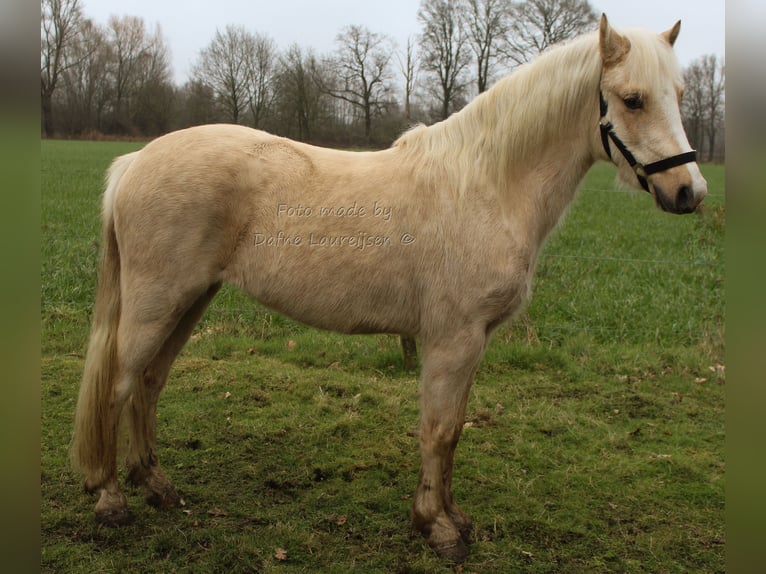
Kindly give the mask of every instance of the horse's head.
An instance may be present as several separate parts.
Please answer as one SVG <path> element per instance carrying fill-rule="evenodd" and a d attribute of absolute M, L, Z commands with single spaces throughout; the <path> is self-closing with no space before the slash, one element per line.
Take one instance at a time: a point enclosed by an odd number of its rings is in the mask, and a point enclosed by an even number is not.
<path fill-rule="evenodd" d="M 622 35 L 614 30 L 602 14 L 599 32 L 599 44 L 602 63 L 601 90 L 601 136 L 604 150 L 618 167 L 620 179 L 634 187 L 639 185 L 652 194 L 658 206 L 666 211 L 682 214 L 694 211 L 707 193 L 707 185 L 696 162 L 696 155 L 689 145 L 682 123 L 679 106 L 683 90 L 681 70 L 672 49 L 680 29 L 680 20 L 668 31 L 658 35 L 641 31 L 630 31 Z"/>

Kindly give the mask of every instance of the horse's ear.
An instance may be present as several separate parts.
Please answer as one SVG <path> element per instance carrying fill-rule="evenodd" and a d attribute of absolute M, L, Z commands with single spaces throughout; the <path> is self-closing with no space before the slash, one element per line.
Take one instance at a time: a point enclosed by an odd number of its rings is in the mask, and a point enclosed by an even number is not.
<path fill-rule="evenodd" d="M 603 65 L 606 67 L 615 65 L 621 61 L 629 51 L 631 46 L 630 41 L 612 28 L 607 19 L 606 15 L 602 13 L 599 28 L 599 44 Z"/>
<path fill-rule="evenodd" d="M 674 45 L 677 38 L 679 34 L 681 26 L 681 22 L 679 19 L 672 28 L 662 33 L 661 36 L 664 39 L 672 46 Z"/>

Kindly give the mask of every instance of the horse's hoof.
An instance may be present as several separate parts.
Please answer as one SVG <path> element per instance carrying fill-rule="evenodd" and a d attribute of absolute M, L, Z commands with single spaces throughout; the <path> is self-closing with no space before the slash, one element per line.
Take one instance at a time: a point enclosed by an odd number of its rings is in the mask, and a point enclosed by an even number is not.
<path fill-rule="evenodd" d="M 449 560 L 457 564 L 464 562 L 470 553 L 467 546 L 461 538 L 456 541 L 451 543 L 436 545 L 431 545 L 431 547 L 437 555 L 441 558 Z"/>
<path fill-rule="evenodd" d="M 133 521 L 133 514 L 126 508 L 120 508 L 122 509 L 96 511 L 96 522 L 108 527 L 117 527 L 127 525 Z"/>
<path fill-rule="evenodd" d="M 147 504 L 159 509 L 166 509 L 178 507 L 181 503 L 181 499 L 172 485 L 169 485 L 160 492 L 154 491 L 148 491 L 145 497 Z"/>

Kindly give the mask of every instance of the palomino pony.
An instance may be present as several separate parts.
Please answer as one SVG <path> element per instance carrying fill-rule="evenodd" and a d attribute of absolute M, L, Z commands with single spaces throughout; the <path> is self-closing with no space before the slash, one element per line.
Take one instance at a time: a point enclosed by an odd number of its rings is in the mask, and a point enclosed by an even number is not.
<path fill-rule="evenodd" d="M 454 451 L 462 430 L 469 390 L 492 331 L 528 300 L 535 264 L 544 241 L 574 197 L 577 185 L 596 160 L 613 160 L 624 182 L 647 189 L 662 210 L 678 213 L 694 212 L 707 190 L 683 130 L 679 109 L 682 76 L 672 50 L 681 23 L 661 35 L 639 30 L 617 33 L 602 15 L 599 31 L 548 51 L 531 64 L 523 66 L 448 119 L 429 127 L 419 126 L 401 136 L 390 149 L 377 152 L 347 152 L 318 148 L 232 124 L 189 128 L 158 138 L 140 151 L 117 158 L 110 169 L 103 199 L 103 253 L 90 341 L 79 395 L 72 451 L 75 464 L 85 474 L 85 487 L 100 494 L 95 510 L 98 521 L 114 526 L 130 519 L 126 498 L 118 486 L 116 446 L 119 420 L 124 410 L 129 421 L 128 480 L 145 486 L 147 502 L 161 508 L 177 506 L 180 497 L 160 467 L 156 449 L 156 405 L 172 364 L 222 283 L 234 284 L 265 305 L 311 326 L 347 333 L 388 333 L 419 337 L 422 343 L 420 447 L 421 468 L 411 514 L 413 523 L 439 555 L 459 561 L 465 559 L 471 522 L 454 499 L 451 486 Z"/>

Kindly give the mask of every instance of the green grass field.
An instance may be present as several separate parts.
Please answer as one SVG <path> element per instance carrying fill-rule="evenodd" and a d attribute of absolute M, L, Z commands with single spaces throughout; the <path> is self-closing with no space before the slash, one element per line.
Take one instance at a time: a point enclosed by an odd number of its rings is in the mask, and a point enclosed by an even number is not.
<path fill-rule="evenodd" d="M 264 309 L 233 290 L 222 290 L 177 362 L 159 405 L 159 457 L 186 503 L 180 510 L 158 511 L 145 505 L 138 490 L 126 489 L 136 520 L 126 528 L 110 529 L 94 524 L 94 498 L 84 493 L 66 458 L 75 402 L 87 341 L 99 243 L 99 203 L 104 171 L 113 157 L 141 146 L 134 143 L 42 141 L 42 159 L 42 568 L 42 572 L 435 572 L 456 570 L 436 557 L 409 527 L 409 508 L 417 479 L 418 375 L 403 370 L 396 336 L 343 336 L 311 329 Z M 455 493 L 476 524 L 470 558 L 458 572 L 724 572 L 724 564 L 724 168 L 702 165 L 711 193 L 703 213 L 680 217 L 659 212 L 646 194 L 615 191 L 613 167 L 600 163 L 589 173 L 579 197 L 547 245 L 538 267 L 532 303 L 514 324 L 499 329 L 477 376 L 455 467 Z"/>

